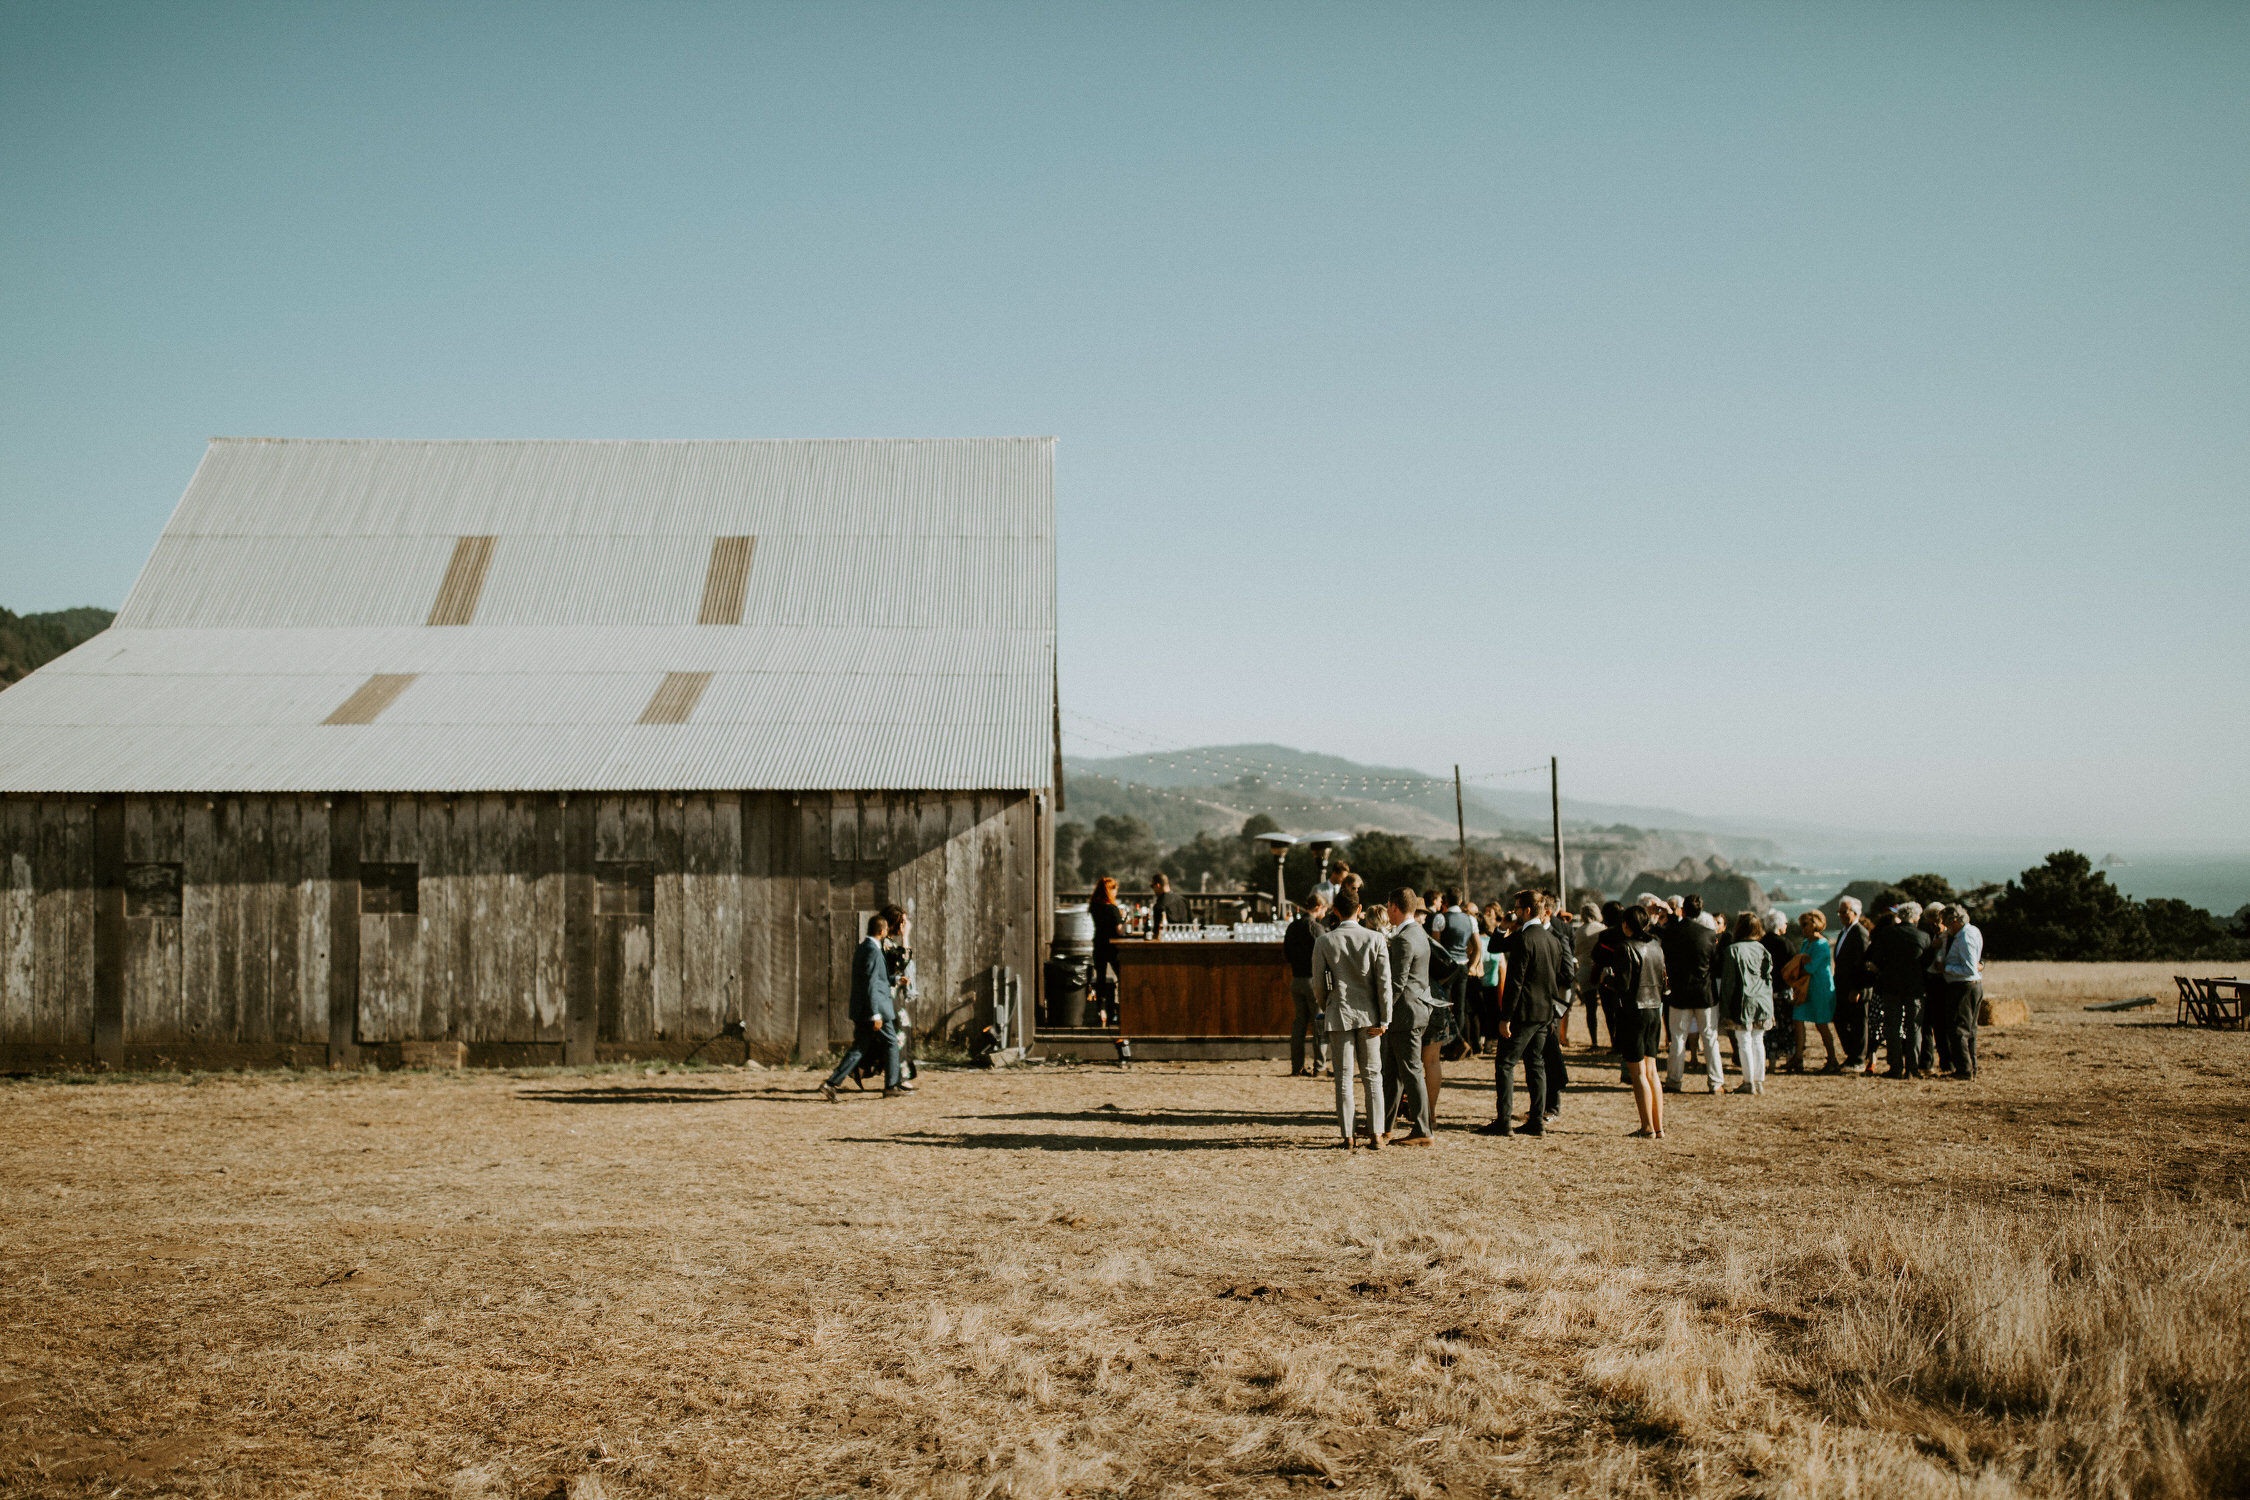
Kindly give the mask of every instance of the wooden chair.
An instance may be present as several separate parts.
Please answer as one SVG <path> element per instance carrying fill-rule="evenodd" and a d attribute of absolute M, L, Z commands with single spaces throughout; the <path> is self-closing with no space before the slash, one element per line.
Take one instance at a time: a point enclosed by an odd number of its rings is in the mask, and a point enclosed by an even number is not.
<path fill-rule="evenodd" d="M 2179 998 L 2176 1025 L 2193 1024 L 2205 1026 L 2214 1024 L 2211 1015 L 2211 1001 L 2207 992 L 2198 980 L 2185 975 L 2174 975 Z"/>
<path fill-rule="evenodd" d="M 2228 1029 L 2244 1029 L 2250 1025 L 2250 987 L 2240 980 L 2231 977 L 2200 980 L 2199 985 L 2206 998 L 2207 1024 Z"/>

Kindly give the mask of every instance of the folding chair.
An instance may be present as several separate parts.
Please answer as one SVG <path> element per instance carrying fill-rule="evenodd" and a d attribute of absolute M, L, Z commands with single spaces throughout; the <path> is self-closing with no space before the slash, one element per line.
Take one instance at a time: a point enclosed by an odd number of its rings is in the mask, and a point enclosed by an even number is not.
<path fill-rule="evenodd" d="M 2197 980 L 2188 976 L 2176 975 L 2175 980 L 2179 995 L 2176 1025 L 2196 1024 L 2202 1026 L 2211 1025 L 2211 1004 L 2206 992 Z"/>
<path fill-rule="evenodd" d="M 2207 999 L 2208 1024 L 2229 1029 L 2244 1029 L 2250 1025 L 2250 997 L 2243 982 L 2231 977 L 2200 980 L 2199 985 Z"/>

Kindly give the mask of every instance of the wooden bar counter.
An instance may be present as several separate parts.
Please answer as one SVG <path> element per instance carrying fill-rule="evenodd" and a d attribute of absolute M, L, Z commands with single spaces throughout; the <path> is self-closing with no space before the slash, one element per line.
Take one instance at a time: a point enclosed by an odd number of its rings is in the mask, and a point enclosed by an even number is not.
<path fill-rule="evenodd" d="M 1131 1041 L 1137 1059 L 1285 1057 L 1294 1014 L 1289 970 L 1278 941 L 1119 941 L 1116 946 L 1119 981 L 1120 1034 Z"/>

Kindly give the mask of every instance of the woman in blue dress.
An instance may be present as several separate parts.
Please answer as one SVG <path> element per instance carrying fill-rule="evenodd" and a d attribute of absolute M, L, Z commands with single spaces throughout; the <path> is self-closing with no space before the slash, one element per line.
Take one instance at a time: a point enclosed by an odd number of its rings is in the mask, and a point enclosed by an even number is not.
<path fill-rule="evenodd" d="M 1815 1025 L 1828 1054 L 1824 1073 L 1839 1073 L 1842 1069 L 1834 1027 L 1836 999 L 1832 950 L 1824 935 L 1827 918 L 1817 908 L 1798 917 L 1799 929 L 1807 935 L 1783 976 L 1795 988 L 1801 987 L 1802 998 L 1797 1001 L 1794 1012 L 1795 1050 L 1789 1072 L 1803 1073 L 1806 1053 L 1806 1026 Z"/>

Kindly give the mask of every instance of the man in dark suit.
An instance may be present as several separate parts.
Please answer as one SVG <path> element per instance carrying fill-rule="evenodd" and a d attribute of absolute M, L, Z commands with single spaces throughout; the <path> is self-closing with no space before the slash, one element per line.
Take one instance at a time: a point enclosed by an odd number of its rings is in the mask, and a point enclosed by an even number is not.
<path fill-rule="evenodd" d="M 1681 1091 L 1687 1037 L 1700 1034 L 1709 1093 L 1720 1094 L 1724 1086 L 1723 1062 L 1719 1049 L 1711 971 L 1717 948 L 1717 932 L 1704 918 L 1702 895 L 1692 892 L 1685 897 L 1680 917 L 1663 930 L 1661 942 L 1670 989 L 1665 1000 L 1671 1037 L 1665 1091 Z"/>
<path fill-rule="evenodd" d="M 1388 899 L 1388 914 L 1394 929 L 1388 940 L 1393 1003 L 1383 1040 L 1386 1096 L 1390 1103 L 1390 1120 L 1405 1116 L 1407 1132 L 1390 1138 L 1390 1144 L 1428 1146 L 1434 1133 L 1434 1114 L 1423 1045 L 1433 1014 L 1430 974 L 1431 943 L 1426 929 L 1418 917 L 1423 905 L 1417 892 L 1409 888 L 1396 891 Z"/>
<path fill-rule="evenodd" d="M 1516 929 L 1505 944 L 1506 976 L 1496 1068 L 1498 1114 L 1495 1120 L 1477 1132 L 1484 1135 L 1507 1136 L 1518 1130 L 1513 1121 L 1515 1068 L 1520 1062 L 1525 1072 L 1527 1111 L 1520 1133 L 1543 1136 L 1551 1095 L 1546 1044 L 1556 1021 L 1570 1001 L 1569 980 L 1572 963 L 1568 946 L 1542 922 L 1539 895 L 1527 890 L 1517 892 L 1511 902 Z"/>
<path fill-rule="evenodd" d="M 1320 920 L 1327 909 L 1327 900 L 1316 892 L 1287 927 L 1282 942 L 1283 955 L 1291 970 L 1294 1011 L 1291 1039 L 1292 1075 L 1318 1076 L 1324 1061 L 1325 1035 L 1320 1004 L 1311 987 L 1312 951 L 1326 929 Z M 1310 1070 L 1307 1066 L 1308 1033 L 1310 1050 Z"/>
<path fill-rule="evenodd" d="M 1921 911 L 1919 904 L 1909 901 L 1899 908 L 1879 913 L 1876 930 L 1867 946 L 1867 963 L 1873 974 L 1874 1024 L 1869 1027 L 1866 1049 L 1866 1064 L 1871 1071 L 1878 1042 L 1887 1047 L 1892 1078 L 1907 1078 L 1917 1065 L 1917 1034 L 1931 944 L 1930 937 L 1917 926 Z"/>
<path fill-rule="evenodd" d="M 855 953 L 849 1012 L 855 1030 L 852 1044 L 819 1091 L 833 1103 L 839 1087 L 870 1053 L 880 1057 L 884 1070 L 884 1097 L 894 1097 L 909 1091 L 902 1087 L 900 1054 L 897 1041 L 895 1002 L 883 942 L 890 930 L 887 918 L 880 912 L 869 920 L 866 936 Z"/>
<path fill-rule="evenodd" d="M 1832 969 L 1836 994 L 1836 1031 L 1844 1048 L 1846 1068 L 1872 1067 L 1866 1000 L 1868 931 L 1860 922 L 1862 908 L 1859 899 L 1847 896 L 1839 899 L 1838 922 L 1840 929 L 1833 941 Z"/>

